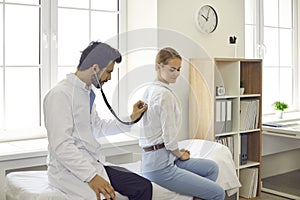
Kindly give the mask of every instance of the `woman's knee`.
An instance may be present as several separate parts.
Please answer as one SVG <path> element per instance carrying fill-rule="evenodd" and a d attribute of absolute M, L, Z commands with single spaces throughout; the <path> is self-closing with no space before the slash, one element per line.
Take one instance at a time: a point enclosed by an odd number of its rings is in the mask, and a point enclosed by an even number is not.
<path fill-rule="evenodd" d="M 219 167 L 216 162 L 212 161 L 211 160 L 209 174 L 209 179 L 215 181 L 216 181 L 217 178 L 219 173 Z"/>

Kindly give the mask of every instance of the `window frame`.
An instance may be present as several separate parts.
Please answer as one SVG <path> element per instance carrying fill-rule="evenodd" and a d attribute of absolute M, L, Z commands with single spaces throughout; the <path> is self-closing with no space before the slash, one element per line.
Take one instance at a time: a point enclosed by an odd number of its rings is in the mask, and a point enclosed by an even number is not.
<path fill-rule="evenodd" d="M 10 2 L 0 1 L 1 9 L 1 21 L 2 19 L 1 26 L 2 36 L 1 40 L 2 44 L 2 59 L 1 68 L 3 73 L 1 78 L 2 78 L 1 84 L 3 95 L 1 95 L 2 101 L 0 106 L 2 107 L 3 111 L 1 118 L 3 124 L 1 125 L 0 130 L 0 141 L 7 139 L 5 138 L 10 138 L 6 132 L 7 128 L 7 112 L 8 114 L 7 107 L 7 102 L 10 101 L 5 98 L 7 98 L 6 79 L 7 79 L 6 72 L 9 68 L 18 68 L 23 70 L 25 68 L 36 68 L 38 72 L 38 79 L 40 79 L 41 73 L 40 71 L 41 67 L 41 60 L 40 45 L 39 47 L 40 41 L 40 25 L 41 23 L 39 18 L 38 25 L 38 32 L 37 34 L 39 38 L 38 43 L 37 41 L 38 47 L 37 46 L 38 53 L 36 59 L 36 64 L 35 62 L 27 64 L 23 63 L 6 63 L 6 44 L 8 39 L 6 38 L 7 32 L 7 19 L 6 10 L 8 6 L 12 8 L 14 7 L 19 9 L 20 7 L 24 8 L 28 8 L 30 7 L 38 9 L 38 15 L 41 16 L 41 4 L 32 2 L 21 3 L 19 2 Z M 38 113 L 38 120 L 36 121 L 39 125 L 41 122 L 41 114 L 40 93 L 41 95 L 40 86 L 40 80 L 38 87 L 38 93 L 36 93 L 37 98 L 36 100 L 38 103 L 37 107 Z M 21 99 L 19 96 L 18 97 L 14 97 L 14 99 Z M 11 130 L 15 134 L 16 130 Z M 20 134 L 16 133 L 17 137 Z M 25 88 L 20 87 L 21 89 Z"/>
<path fill-rule="evenodd" d="M 51 88 L 55 86 L 57 82 L 58 70 L 58 55 L 57 42 L 58 34 L 58 0 L 44 0 L 40 2 L 40 22 L 39 33 L 40 37 L 39 41 L 40 55 L 40 77 L 39 84 L 40 92 L 39 90 L 40 123 L 40 127 L 37 128 L 35 127 L 29 130 L 21 127 L 20 131 L 16 130 L 5 130 L 0 127 L 0 142 L 5 142 L 10 141 L 27 139 L 40 138 L 47 137 L 46 132 L 44 128 L 44 123 L 43 110 L 42 106 L 44 97 Z M 120 38 L 121 32 L 125 32 L 127 26 L 126 21 L 126 10 L 127 0 L 124 1 L 118 0 L 118 16 L 117 21 L 118 38 Z M 119 80 L 119 73 L 117 69 L 117 79 L 115 80 L 118 84 Z M 73 73 L 74 71 L 75 73 L 77 65 L 72 68 Z M 5 41 L 3 41 L 3 48 L 4 50 Z M 120 48 L 120 42 L 118 39 L 118 45 Z M 119 97 L 117 97 L 118 104 L 119 106 Z M 0 5 L 4 4 L 6 2 L 1 2 Z M 89 40 L 92 38 L 90 33 Z M 3 104 L 5 110 L 5 101 Z M 90 2 L 92 0 L 87 0 Z M 5 28 L 2 30 L 5 31 Z"/>
<path fill-rule="evenodd" d="M 292 0 L 292 8 L 293 6 L 292 15 L 292 22 L 293 30 L 292 43 L 293 49 L 292 62 L 293 76 L 293 105 L 289 105 L 288 112 L 299 112 L 299 104 L 300 84 L 298 80 L 300 76 L 298 64 L 298 57 L 299 57 L 297 48 L 298 44 L 298 23 L 297 19 L 298 13 L 298 4 L 296 0 Z M 254 10 L 252 10 L 254 17 L 254 24 L 247 24 L 245 16 L 245 31 L 247 26 L 252 25 L 256 30 L 252 36 L 256 39 L 252 41 L 254 42 L 252 56 L 256 58 L 264 58 L 265 49 L 264 40 L 264 19 L 263 15 L 264 11 L 263 6 L 264 6 L 264 2 L 260 0 L 255 0 L 255 6 L 253 6 Z M 276 110 L 264 109 L 263 111 L 263 115 L 273 114 Z M 247 43 L 246 31 L 245 34 L 245 48 Z M 245 4 L 245 13 L 247 12 L 246 9 L 246 3 Z M 281 64 L 276 67 L 280 69 Z M 245 50 L 245 56 L 248 57 Z M 263 63 L 263 69 L 265 66 Z M 280 41 L 278 38 L 278 42 Z"/>

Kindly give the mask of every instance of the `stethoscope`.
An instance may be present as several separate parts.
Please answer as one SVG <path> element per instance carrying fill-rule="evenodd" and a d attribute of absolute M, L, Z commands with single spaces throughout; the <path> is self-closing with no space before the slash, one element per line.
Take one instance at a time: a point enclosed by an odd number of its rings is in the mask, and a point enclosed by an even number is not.
<path fill-rule="evenodd" d="M 94 79 L 96 79 L 97 83 L 98 84 L 94 84 L 95 87 L 99 89 L 100 89 L 103 99 L 107 107 L 116 119 L 121 123 L 127 125 L 132 125 L 138 122 L 142 117 L 144 113 L 144 111 L 140 116 L 140 117 L 133 121 L 127 122 L 123 121 L 118 117 L 113 109 L 109 103 L 103 90 L 101 85 L 99 81 L 99 79 L 95 71 L 94 72 L 94 77 L 95 75 Z M 142 108 L 143 106 L 144 105 L 139 105 L 139 108 Z"/>

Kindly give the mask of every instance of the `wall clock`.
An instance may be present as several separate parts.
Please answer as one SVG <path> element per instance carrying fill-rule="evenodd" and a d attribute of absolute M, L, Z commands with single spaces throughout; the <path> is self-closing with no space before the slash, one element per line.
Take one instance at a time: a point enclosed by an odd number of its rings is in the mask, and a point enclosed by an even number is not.
<path fill-rule="evenodd" d="M 215 31 L 217 27 L 218 23 L 218 17 L 217 13 L 213 7 L 209 5 L 205 5 L 201 7 L 197 10 L 195 22 L 196 20 L 196 25 L 201 32 L 206 33 L 211 33 Z"/>

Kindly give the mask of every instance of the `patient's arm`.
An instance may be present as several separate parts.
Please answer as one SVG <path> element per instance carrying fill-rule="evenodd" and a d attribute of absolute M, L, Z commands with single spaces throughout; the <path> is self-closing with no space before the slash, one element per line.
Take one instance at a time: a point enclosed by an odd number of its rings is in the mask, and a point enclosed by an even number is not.
<path fill-rule="evenodd" d="M 173 154 L 181 160 L 188 160 L 190 157 L 190 152 L 188 150 L 184 149 L 177 149 L 170 152 L 174 153 Z"/>

